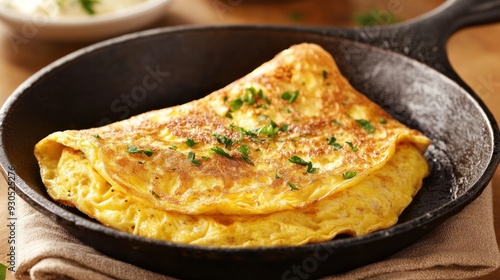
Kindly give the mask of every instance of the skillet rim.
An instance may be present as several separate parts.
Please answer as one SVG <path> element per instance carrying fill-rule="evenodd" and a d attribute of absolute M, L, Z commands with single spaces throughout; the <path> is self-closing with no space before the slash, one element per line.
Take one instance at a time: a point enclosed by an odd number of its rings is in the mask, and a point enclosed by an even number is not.
<path fill-rule="evenodd" d="M 493 176 L 500 161 L 500 131 L 497 123 L 490 111 L 478 96 L 462 81 L 456 81 L 422 62 L 394 51 L 385 49 L 368 43 L 356 41 L 345 37 L 351 32 L 358 32 L 354 30 L 338 28 L 323 29 L 307 26 L 256 25 L 216 25 L 212 26 L 187 26 L 165 27 L 127 34 L 90 45 L 75 51 L 58 59 L 39 70 L 22 83 L 7 99 L 0 110 L 0 161 L 2 174 L 7 179 L 7 168 L 14 165 L 10 163 L 4 148 L 4 124 L 12 107 L 16 104 L 26 90 L 52 71 L 73 61 L 99 50 L 126 42 L 145 39 L 167 33 L 185 32 L 196 32 L 210 30 L 225 30 L 229 31 L 262 29 L 275 32 L 284 31 L 304 34 L 321 35 L 348 41 L 353 44 L 358 44 L 371 48 L 375 51 L 386 52 L 390 55 L 395 55 L 410 64 L 425 68 L 438 76 L 443 83 L 448 83 L 459 90 L 464 91 L 471 104 L 478 109 L 488 122 L 487 130 L 491 137 L 492 152 L 487 165 L 483 173 L 475 183 L 471 184 L 467 190 L 455 199 L 425 214 L 402 223 L 364 236 L 330 240 L 325 242 L 294 246 L 264 247 L 220 247 L 183 244 L 149 238 L 135 235 L 116 230 L 89 219 L 81 217 L 61 207 L 55 202 L 40 195 L 19 177 L 15 183 L 17 189 L 21 190 L 20 196 L 33 207 L 60 225 L 62 220 L 75 226 L 84 228 L 117 238 L 137 241 L 151 245 L 208 252 L 217 251 L 224 254 L 257 253 L 261 252 L 304 251 L 308 251 L 322 245 L 338 249 L 345 249 L 352 246 L 357 246 L 396 236 L 415 229 L 433 224 L 435 220 L 444 219 L 440 223 L 459 212 L 482 193 Z"/>

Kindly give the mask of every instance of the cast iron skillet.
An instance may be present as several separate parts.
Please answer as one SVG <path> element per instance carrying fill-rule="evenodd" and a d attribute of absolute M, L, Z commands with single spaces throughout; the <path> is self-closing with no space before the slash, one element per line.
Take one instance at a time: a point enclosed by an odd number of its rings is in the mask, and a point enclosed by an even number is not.
<path fill-rule="evenodd" d="M 445 43 L 451 32 L 469 25 L 491 22 L 500 19 L 500 1 L 451 0 L 420 19 L 387 28 L 344 29 L 276 26 L 232 26 L 167 28 L 132 34 L 93 45 L 56 61 L 31 77 L 15 91 L 2 108 L 0 160 L 6 179 L 11 168 L 15 166 L 17 193 L 31 205 L 54 220 L 85 243 L 110 256 L 161 273 L 182 278 L 220 278 L 259 279 L 272 278 L 294 279 L 315 278 L 345 271 L 380 260 L 413 243 L 479 196 L 493 175 L 500 159 L 500 135 L 497 123 L 481 100 L 452 70 L 445 53 Z M 318 244 L 272 248 L 225 249 L 175 244 L 131 235 L 108 228 L 74 210 L 58 205 L 49 198 L 41 182 L 37 165 L 32 153 L 34 144 L 53 131 L 59 130 L 91 127 L 131 116 L 149 110 L 182 103 L 199 98 L 242 76 L 290 45 L 303 42 L 319 43 L 334 56 L 341 70 L 355 87 L 382 106 L 402 122 L 425 133 L 434 141 L 426 154 L 432 170 L 422 189 L 394 227 L 359 238 L 344 237 Z"/>

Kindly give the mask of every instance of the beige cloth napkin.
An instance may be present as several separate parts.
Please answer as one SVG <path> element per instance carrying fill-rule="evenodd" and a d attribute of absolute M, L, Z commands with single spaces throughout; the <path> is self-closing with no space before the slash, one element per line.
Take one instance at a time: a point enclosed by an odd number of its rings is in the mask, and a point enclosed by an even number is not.
<path fill-rule="evenodd" d="M 452 217 L 418 242 L 385 260 L 362 267 L 340 275 L 331 276 L 325 279 L 464 279 L 476 277 L 490 273 L 500 265 L 500 254 L 495 237 L 492 204 L 492 192 L 490 184 L 481 196 L 457 215 Z M 18 222 L 20 226 L 18 234 L 20 243 L 18 254 L 19 264 L 16 274 L 16 279 L 90 279 L 172 279 L 105 256 L 80 242 L 51 220 L 36 211 L 21 200 Z"/>

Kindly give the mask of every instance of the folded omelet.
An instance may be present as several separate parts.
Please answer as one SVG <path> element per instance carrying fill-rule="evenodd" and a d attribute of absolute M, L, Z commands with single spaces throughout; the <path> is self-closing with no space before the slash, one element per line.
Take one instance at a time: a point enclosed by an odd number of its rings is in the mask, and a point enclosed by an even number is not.
<path fill-rule="evenodd" d="M 430 142 L 423 134 L 403 125 L 366 97 L 355 90 L 341 74 L 330 54 L 317 45 L 304 43 L 290 47 L 242 78 L 200 99 L 181 105 L 148 112 L 103 127 L 55 132 L 40 141 L 35 147 L 35 153 L 48 194 L 57 201 L 75 208 L 108 226 L 134 234 L 181 243 L 214 246 L 263 246 L 296 245 L 329 240 L 340 234 L 359 236 L 392 226 L 420 188 L 424 177 L 428 175 L 428 165 L 423 155 Z"/>

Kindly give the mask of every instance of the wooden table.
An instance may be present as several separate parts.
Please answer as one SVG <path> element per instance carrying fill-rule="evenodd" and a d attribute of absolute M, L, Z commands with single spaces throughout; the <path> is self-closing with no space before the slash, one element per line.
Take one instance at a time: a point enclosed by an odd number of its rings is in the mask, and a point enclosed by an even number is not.
<path fill-rule="evenodd" d="M 278 1 L 248 0 L 231 1 L 225 0 L 177 0 L 166 10 L 164 19 L 150 27 L 184 24 L 196 24 L 265 23 L 299 25 L 344 26 L 353 24 L 353 15 L 361 12 L 365 14 L 375 8 L 381 13 L 393 11 L 392 16 L 399 20 L 405 20 L 421 14 L 439 5 L 443 0 L 412 1 L 408 0 L 374 0 L 370 1 L 356 0 L 345 1 L 315 0 Z M 462 30 L 451 37 L 447 47 L 450 60 L 458 73 L 479 95 L 494 114 L 496 119 L 500 121 L 500 45 L 498 41 L 500 37 L 500 23 Z M 63 56 L 88 44 L 89 43 L 54 43 L 39 41 L 36 37 L 20 44 L 15 42 L 8 36 L 9 32 L 0 24 L 0 105 L 4 102 L 11 92 L 26 79 L 42 67 Z M 7 196 L 6 191 L 7 183 L 1 180 L 0 185 L 0 251 L 0 263 L 6 263 L 7 242 L 6 211 Z M 493 179 L 495 227 L 500 242 L 500 170 L 497 171 Z M 500 269 L 493 273 L 479 279 L 500 279 Z M 401 6 L 396 10 L 390 8 L 395 2 Z M 14 279 L 9 273 L 7 279 Z"/>

